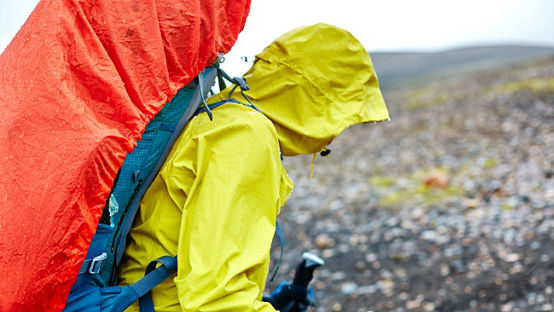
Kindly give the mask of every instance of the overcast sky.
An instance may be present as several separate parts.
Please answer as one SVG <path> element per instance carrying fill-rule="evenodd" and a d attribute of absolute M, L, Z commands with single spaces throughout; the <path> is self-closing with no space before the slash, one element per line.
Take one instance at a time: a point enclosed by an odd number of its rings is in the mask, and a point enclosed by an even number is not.
<path fill-rule="evenodd" d="M 252 0 L 251 12 L 245 27 L 232 51 L 227 57 L 226 67 L 230 68 L 232 74 L 238 75 L 249 66 L 240 62 L 240 56 L 251 56 L 259 52 L 276 37 L 285 32 L 296 27 L 321 22 L 332 24 L 348 30 L 370 51 L 391 51 L 406 50 L 433 51 L 469 45 L 494 44 L 525 44 L 554 46 L 554 0 L 466 0 L 462 1 L 428 0 L 390 0 L 384 1 L 366 0 Z M 8 44 L 24 22 L 38 1 L 34 0 L 0 0 L 0 52 Z"/>

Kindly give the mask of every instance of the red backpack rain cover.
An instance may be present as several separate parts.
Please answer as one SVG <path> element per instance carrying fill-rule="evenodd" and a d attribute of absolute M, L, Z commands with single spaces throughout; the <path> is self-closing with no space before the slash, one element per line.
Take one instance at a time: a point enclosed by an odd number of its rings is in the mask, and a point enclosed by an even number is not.
<path fill-rule="evenodd" d="M 132 150 L 148 122 L 184 86 L 215 59 L 218 53 L 229 51 L 243 27 L 249 10 L 250 0 L 41 0 L 22 28 L 0 57 L 0 311 L 58 311 L 62 309 L 91 241 L 116 174 L 127 154 Z"/>

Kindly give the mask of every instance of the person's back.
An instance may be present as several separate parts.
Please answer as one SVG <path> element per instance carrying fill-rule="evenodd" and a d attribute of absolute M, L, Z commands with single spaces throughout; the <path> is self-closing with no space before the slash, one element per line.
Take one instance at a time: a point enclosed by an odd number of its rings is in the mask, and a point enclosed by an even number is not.
<path fill-rule="evenodd" d="M 157 311 L 181 311 L 179 297 L 188 309 L 195 310 L 201 305 L 211 304 L 215 310 L 226 310 L 233 297 L 225 296 L 227 287 L 234 287 L 237 295 L 243 296 L 242 291 L 254 298 L 261 297 L 268 269 L 269 245 L 273 236 L 276 215 L 290 192 L 292 186 L 281 165 L 279 146 L 275 130 L 271 122 L 258 111 L 240 104 L 228 103 L 213 110 L 213 121 L 209 120 L 207 114 L 200 114 L 192 120 L 178 140 L 157 177 L 142 200 L 140 209 L 130 234 L 130 239 L 121 266 L 120 275 L 122 284 L 131 284 L 144 275 L 144 269 L 151 260 L 166 255 L 179 255 L 179 274 L 185 278 L 170 278 L 152 290 Z M 257 305 L 269 305 L 261 302 L 251 302 L 252 306 L 242 308 L 253 309 Z M 232 264 L 236 267 L 232 270 L 225 264 Z"/>
<path fill-rule="evenodd" d="M 160 256 L 178 255 L 178 271 L 174 279 L 169 279 L 152 291 L 156 311 L 275 311 L 270 304 L 261 300 L 269 265 L 269 251 L 278 213 L 292 190 L 292 184 L 281 164 L 281 154 L 285 156 L 318 152 L 343 130 L 356 123 L 386 120 L 388 115 L 369 56 L 360 43 L 347 32 L 328 25 L 319 24 L 294 30 L 282 36 L 257 56 L 257 60 L 245 77 L 251 89 L 242 95 L 239 88 L 225 90 L 210 99 L 210 103 L 224 103 L 213 110 L 213 122 L 203 112 L 193 119 L 176 143 L 160 173 L 142 200 L 140 212 L 130 233 L 130 239 L 119 271 L 124 285 L 141 277 L 148 262 Z"/>

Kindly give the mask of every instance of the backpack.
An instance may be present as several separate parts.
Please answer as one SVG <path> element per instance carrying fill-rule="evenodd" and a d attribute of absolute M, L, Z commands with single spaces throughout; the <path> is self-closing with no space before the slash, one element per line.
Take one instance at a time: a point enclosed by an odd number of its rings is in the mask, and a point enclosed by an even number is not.
<path fill-rule="evenodd" d="M 139 207 L 141 199 L 158 173 L 174 143 L 189 121 L 202 104 L 209 114 L 209 107 L 205 104 L 205 99 L 216 78 L 221 71 L 216 63 L 206 69 L 190 84 L 181 89 L 170 102 L 166 104 L 163 108 L 146 127 L 141 139 L 122 164 L 113 186 L 101 219 L 89 248 L 80 272 L 74 283 L 63 311 L 122 311 L 138 299 L 141 311 L 154 311 L 151 293 L 151 289 L 176 272 L 177 263 L 176 256 L 166 256 L 153 260 L 147 267 L 144 277 L 131 286 L 117 286 L 117 267 L 122 257 L 126 244 L 126 238 Z"/>

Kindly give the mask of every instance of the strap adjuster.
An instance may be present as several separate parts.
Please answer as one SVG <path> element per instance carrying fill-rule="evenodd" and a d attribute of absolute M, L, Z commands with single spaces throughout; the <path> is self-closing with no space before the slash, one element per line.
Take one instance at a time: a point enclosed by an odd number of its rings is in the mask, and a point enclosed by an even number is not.
<path fill-rule="evenodd" d="M 102 265 L 103 261 L 107 259 L 107 254 L 108 253 L 104 252 L 101 254 L 93 258 L 88 269 L 88 273 L 91 274 L 97 274 L 100 272 Z"/>
<path fill-rule="evenodd" d="M 241 91 L 248 91 L 249 89 L 249 87 L 246 82 L 246 79 L 238 77 L 234 77 L 232 80 L 232 82 L 238 85 L 241 89 Z"/>

